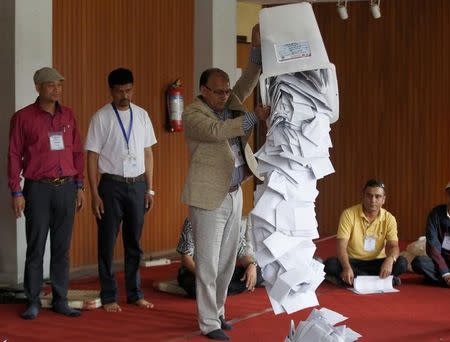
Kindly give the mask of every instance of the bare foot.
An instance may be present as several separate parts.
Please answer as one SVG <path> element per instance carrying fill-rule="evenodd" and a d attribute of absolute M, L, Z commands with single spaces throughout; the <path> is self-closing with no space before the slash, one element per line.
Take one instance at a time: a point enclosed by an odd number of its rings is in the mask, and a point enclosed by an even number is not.
<path fill-rule="evenodd" d="M 104 304 L 103 306 L 102 306 L 105 311 L 110 312 L 121 312 L 122 310 L 120 306 L 115 302 L 113 303 Z"/>
<path fill-rule="evenodd" d="M 154 306 L 153 304 L 149 302 L 142 298 L 134 302 L 133 304 L 138 306 L 139 307 L 147 309 L 153 308 Z"/>

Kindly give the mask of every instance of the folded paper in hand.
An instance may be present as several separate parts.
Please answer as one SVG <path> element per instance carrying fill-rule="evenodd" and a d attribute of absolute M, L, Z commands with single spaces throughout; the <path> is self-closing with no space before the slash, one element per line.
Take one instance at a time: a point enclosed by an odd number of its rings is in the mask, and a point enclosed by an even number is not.
<path fill-rule="evenodd" d="M 358 294 L 386 293 L 399 292 L 398 289 L 393 288 L 393 277 L 392 275 L 383 279 L 378 276 L 357 276 L 354 280 L 354 287 L 349 289 Z"/>

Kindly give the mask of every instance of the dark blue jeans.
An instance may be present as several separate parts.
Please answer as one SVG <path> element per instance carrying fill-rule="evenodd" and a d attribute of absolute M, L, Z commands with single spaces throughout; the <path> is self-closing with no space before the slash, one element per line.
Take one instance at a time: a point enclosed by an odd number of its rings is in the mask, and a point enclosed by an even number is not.
<path fill-rule="evenodd" d="M 102 178 L 99 184 L 98 190 L 104 206 L 104 213 L 100 221 L 97 218 L 98 232 L 98 266 L 101 289 L 100 297 L 103 304 L 117 302 L 117 282 L 114 275 L 113 268 L 113 260 L 114 248 L 121 223 L 122 223 L 122 233 L 124 252 L 124 267 L 127 302 L 134 302 L 144 297 L 141 289 L 139 269 L 142 253 L 140 246 L 140 240 L 144 221 L 145 209 L 145 196 L 146 186 L 145 182 L 134 183 L 132 184 Z"/>
<path fill-rule="evenodd" d="M 350 264 L 354 273 L 355 277 L 359 275 L 379 275 L 381 268 L 385 258 L 369 260 L 349 259 Z M 342 267 L 337 257 L 333 257 L 325 260 L 325 266 L 324 270 L 327 275 L 331 275 L 339 279 L 342 271 Z M 392 273 L 393 276 L 398 276 L 403 273 L 407 271 L 408 262 L 403 256 L 399 256 L 393 266 Z"/>
<path fill-rule="evenodd" d="M 52 285 L 53 303 L 63 303 L 67 301 L 67 294 L 69 282 L 69 253 L 76 203 L 76 187 L 72 179 L 63 184 L 58 185 L 37 181 L 26 180 L 23 192 L 26 203 L 24 213 L 26 221 L 26 236 L 27 244 L 24 279 L 24 290 L 29 303 L 40 304 L 39 293 L 40 295 L 43 279 L 43 259 L 47 236 L 50 231 L 50 249 L 51 253 L 50 268 L 50 277 Z"/>
<path fill-rule="evenodd" d="M 442 277 L 441 274 L 431 258 L 426 255 L 421 256 L 416 256 L 411 263 L 412 268 L 414 272 L 425 276 L 425 280 L 429 283 L 441 286 L 448 287 L 446 283 Z"/>

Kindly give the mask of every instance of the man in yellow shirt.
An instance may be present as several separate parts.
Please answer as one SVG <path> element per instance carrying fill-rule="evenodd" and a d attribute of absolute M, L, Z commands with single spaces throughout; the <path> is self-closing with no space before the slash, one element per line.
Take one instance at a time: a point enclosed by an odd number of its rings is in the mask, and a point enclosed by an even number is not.
<path fill-rule="evenodd" d="M 341 215 L 337 235 L 337 257 L 328 258 L 325 263 L 325 270 L 328 280 L 341 284 L 352 285 L 354 277 L 361 275 L 378 275 L 384 279 L 392 274 L 394 278 L 394 285 L 401 285 L 399 275 L 407 271 L 407 260 L 399 254 L 396 218 L 382 207 L 386 198 L 385 186 L 381 181 L 370 179 L 363 188 L 363 198 L 362 203 L 345 209 Z"/>

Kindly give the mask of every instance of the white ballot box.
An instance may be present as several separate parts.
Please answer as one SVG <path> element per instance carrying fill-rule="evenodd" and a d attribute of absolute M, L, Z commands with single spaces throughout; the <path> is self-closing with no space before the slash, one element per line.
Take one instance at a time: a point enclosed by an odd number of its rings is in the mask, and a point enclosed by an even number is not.
<path fill-rule="evenodd" d="M 330 123 L 337 121 L 339 116 L 339 107 L 338 88 L 335 67 L 329 60 L 311 4 L 307 2 L 303 3 L 267 8 L 260 11 L 260 27 L 262 50 L 263 73 L 260 77 L 261 99 L 264 104 L 271 104 L 268 95 L 268 89 L 271 80 L 274 76 L 295 73 L 305 71 L 315 71 L 323 74 L 327 82 L 332 86 L 327 87 L 327 93 L 323 94 L 331 105 L 333 115 L 330 119 Z"/>

